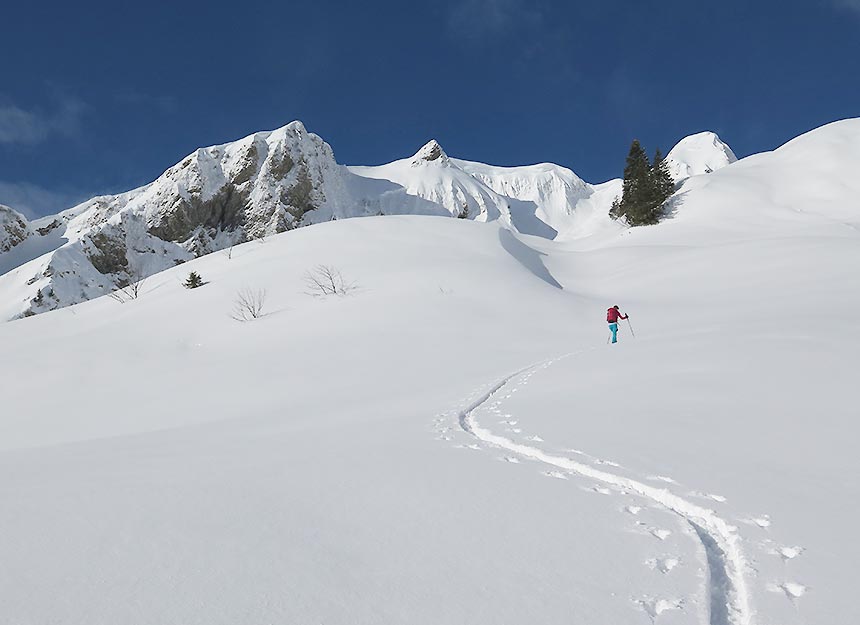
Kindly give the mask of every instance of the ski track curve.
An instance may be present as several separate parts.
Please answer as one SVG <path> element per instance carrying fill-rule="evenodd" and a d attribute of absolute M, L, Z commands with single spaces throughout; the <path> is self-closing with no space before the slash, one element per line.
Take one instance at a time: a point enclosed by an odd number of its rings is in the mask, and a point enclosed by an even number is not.
<path fill-rule="evenodd" d="M 712 510 L 693 503 L 664 488 L 658 488 L 630 478 L 608 472 L 563 456 L 553 455 L 535 447 L 519 443 L 494 433 L 477 422 L 475 412 L 511 383 L 526 374 L 539 368 L 547 368 L 559 361 L 583 352 L 575 352 L 528 366 L 501 379 L 457 414 L 462 430 L 489 445 L 622 489 L 651 501 L 683 518 L 688 523 L 699 540 L 706 555 L 707 565 L 708 625 L 754 625 L 753 613 L 744 572 L 748 567 L 737 529 Z"/>

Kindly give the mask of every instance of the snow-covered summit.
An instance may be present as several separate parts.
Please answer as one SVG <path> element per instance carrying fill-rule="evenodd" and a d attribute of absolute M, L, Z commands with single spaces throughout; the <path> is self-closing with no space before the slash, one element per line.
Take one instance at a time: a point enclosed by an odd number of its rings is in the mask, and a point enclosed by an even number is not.
<path fill-rule="evenodd" d="M 412 158 L 412 162 L 413 166 L 419 166 L 428 163 L 433 163 L 439 165 L 447 165 L 449 161 L 448 156 L 438 142 L 434 138 L 420 148 Z"/>
<path fill-rule="evenodd" d="M 678 181 L 697 175 L 716 171 L 738 160 L 729 146 L 721 140 L 717 133 L 706 131 L 685 137 L 675 145 L 666 157 L 670 172 L 674 179 Z"/>
<path fill-rule="evenodd" d="M 402 187 L 407 194 L 422 198 L 445 208 L 452 216 L 485 222 L 498 220 L 510 228 L 522 233 L 552 238 L 557 233 L 548 223 L 537 215 L 537 207 L 533 202 L 505 195 L 496 191 L 483 180 L 467 171 L 460 165 L 461 161 L 449 158 L 437 141 L 431 139 L 414 156 L 378 166 L 352 166 L 348 169 L 356 175 L 367 178 L 386 180 Z"/>

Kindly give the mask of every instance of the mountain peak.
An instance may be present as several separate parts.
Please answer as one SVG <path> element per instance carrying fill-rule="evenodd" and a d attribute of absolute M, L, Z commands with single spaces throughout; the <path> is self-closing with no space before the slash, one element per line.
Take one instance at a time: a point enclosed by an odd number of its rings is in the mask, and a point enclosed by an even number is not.
<path fill-rule="evenodd" d="M 413 157 L 412 161 L 414 165 L 422 164 L 424 162 L 430 162 L 437 161 L 441 164 L 446 164 L 449 158 L 441 146 L 435 139 L 432 139 L 422 147 Z"/>
<path fill-rule="evenodd" d="M 676 181 L 696 175 L 712 172 L 736 161 L 737 158 L 729 146 L 721 140 L 715 132 L 705 131 L 684 137 L 669 153 L 666 158 L 673 177 Z"/>

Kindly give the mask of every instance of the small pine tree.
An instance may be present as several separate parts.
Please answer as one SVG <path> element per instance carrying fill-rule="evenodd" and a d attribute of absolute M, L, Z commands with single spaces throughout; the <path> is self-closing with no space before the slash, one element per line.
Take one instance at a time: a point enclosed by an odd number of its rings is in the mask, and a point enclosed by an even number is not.
<path fill-rule="evenodd" d="M 204 284 L 202 277 L 196 272 L 192 271 L 189 274 L 183 285 L 185 288 L 190 289 L 198 288 Z"/>

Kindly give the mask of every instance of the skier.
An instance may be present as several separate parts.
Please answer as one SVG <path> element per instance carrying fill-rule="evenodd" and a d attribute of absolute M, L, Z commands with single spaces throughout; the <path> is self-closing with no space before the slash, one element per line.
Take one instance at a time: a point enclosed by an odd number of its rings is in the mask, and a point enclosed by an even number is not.
<path fill-rule="evenodd" d="M 622 315 L 619 310 L 619 306 L 616 305 L 608 309 L 607 314 L 607 320 L 609 329 L 611 333 L 611 343 L 617 343 L 618 321 L 620 319 L 628 319 L 628 315 Z"/>

